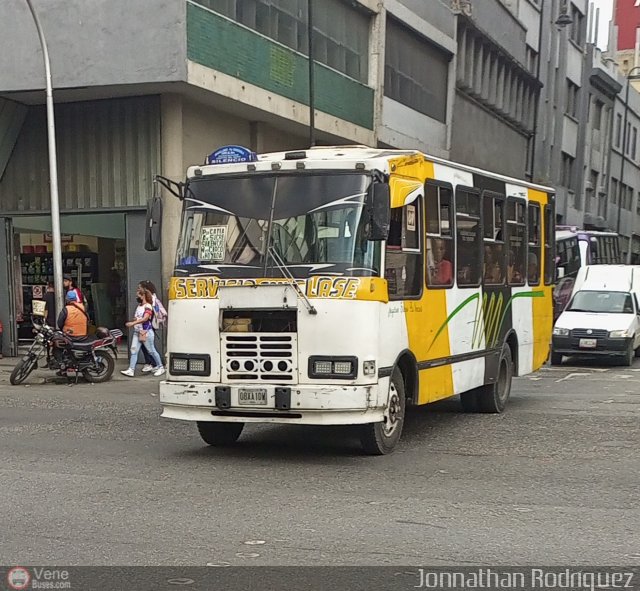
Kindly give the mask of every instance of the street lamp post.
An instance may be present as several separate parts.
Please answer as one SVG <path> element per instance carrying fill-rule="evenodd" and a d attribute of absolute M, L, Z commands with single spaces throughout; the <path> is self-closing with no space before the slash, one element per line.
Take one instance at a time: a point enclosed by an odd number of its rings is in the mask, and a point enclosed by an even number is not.
<path fill-rule="evenodd" d="M 31 0 L 25 0 L 28 6 L 34 21 L 43 52 L 46 84 L 46 100 L 48 135 L 48 144 L 50 187 L 50 194 L 54 275 L 54 281 L 56 308 L 58 312 L 64 307 L 63 290 L 62 257 L 58 189 L 56 144 L 52 84 L 51 68 L 46 40 L 40 22 L 32 4 Z"/>
<path fill-rule="evenodd" d="M 623 128 L 623 134 L 621 150 L 621 158 L 618 193 L 618 209 L 616 229 L 617 234 L 620 234 L 622 204 L 623 202 L 624 176 L 626 153 L 626 147 L 628 139 L 627 133 L 628 113 L 629 91 L 631 84 L 630 82 L 633 77 L 636 70 L 640 71 L 640 67 L 634 67 L 626 74 L 626 83 L 624 107 Z M 627 257 L 627 262 L 629 265 L 631 260 L 634 219 L 633 205 L 634 199 L 632 199 L 631 223 L 628 248 Z"/>
<path fill-rule="evenodd" d="M 309 68 L 308 72 L 309 92 L 309 139 L 310 147 L 315 146 L 315 96 L 314 55 L 313 32 L 313 0 L 308 0 L 307 6 L 308 10 L 308 61 Z"/>

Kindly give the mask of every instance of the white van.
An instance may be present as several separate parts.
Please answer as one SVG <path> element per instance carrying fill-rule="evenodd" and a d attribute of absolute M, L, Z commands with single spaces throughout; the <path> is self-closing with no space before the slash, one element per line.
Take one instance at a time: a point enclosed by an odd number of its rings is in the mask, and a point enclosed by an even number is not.
<path fill-rule="evenodd" d="M 551 365 L 560 365 L 564 355 L 578 356 L 613 355 L 622 357 L 625 365 L 632 366 L 634 355 L 640 356 L 640 309 L 638 303 L 640 296 L 640 266 L 620 265 L 595 265 L 581 267 L 577 275 L 570 301 L 557 320 L 553 330 L 551 356 Z"/>

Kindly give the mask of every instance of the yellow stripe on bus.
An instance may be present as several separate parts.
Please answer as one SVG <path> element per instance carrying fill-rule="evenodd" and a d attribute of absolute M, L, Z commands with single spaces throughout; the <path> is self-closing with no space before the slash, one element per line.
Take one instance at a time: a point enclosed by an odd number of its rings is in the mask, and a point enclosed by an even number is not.
<path fill-rule="evenodd" d="M 407 325 L 408 345 L 418 361 L 450 357 L 451 352 L 448 328 L 437 335 L 439 329 L 445 324 L 447 317 L 447 299 L 446 290 L 431 290 L 424 287 L 421 299 L 404 301 L 405 316 Z M 453 368 L 450 364 L 419 371 L 419 382 L 418 404 L 423 404 L 451 396 L 454 392 L 453 385 Z M 391 160 L 392 179 L 394 173 L 402 177 L 408 177 L 424 181 L 429 178 L 434 178 L 434 163 L 412 156 Z M 394 207 L 404 205 L 404 198 L 406 197 L 407 183 L 392 184 L 391 202 Z M 423 270 L 423 285 L 426 278 Z"/>
<path fill-rule="evenodd" d="M 543 253 L 540 263 L 540 268 L 541 286 L 535 290 L 544 292 L 544 297 L 532 298 L 532 308 L 534 342 L 533 359 L 533 371 L 537 370 L 545 363 L 548 353 L 552 330 L 553 320 L 552 286 L 545 286 L 543 280 L 545 273 L 545 266 L 547 258 Z M 532 189 L 528 189 L 528 198 L 530 202 L 540 203 L 541 213 L 544 211 L 544 206 L 548 204 L 548 193 Z M 541 214 L 541 237 L 545 237 L 545 216 Z M 544 247 L 544 238 L 542 240 L 543 245 Z"/>

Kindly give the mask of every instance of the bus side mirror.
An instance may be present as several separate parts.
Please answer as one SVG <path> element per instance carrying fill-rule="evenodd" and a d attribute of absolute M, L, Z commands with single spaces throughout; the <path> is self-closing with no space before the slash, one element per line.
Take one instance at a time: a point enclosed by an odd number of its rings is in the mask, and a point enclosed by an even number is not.
<path fill-rule="evenodd" d="M 388 184 L 384 183 L 374 183 L 368 194 L 368 220 L 366 228 L 366 239 L 370 241 L 383 241 L 388 239 L 390 223 L 390 189 Z"/>
<path fill-rule="evenodd" d="M 162 207 L 162 202 L 160 197 L 154 197 L 148 201 L 147 206 L 145 232 L 145 250 L 150 251 L 155 251 L 159 250 L 161 242 Z"/>

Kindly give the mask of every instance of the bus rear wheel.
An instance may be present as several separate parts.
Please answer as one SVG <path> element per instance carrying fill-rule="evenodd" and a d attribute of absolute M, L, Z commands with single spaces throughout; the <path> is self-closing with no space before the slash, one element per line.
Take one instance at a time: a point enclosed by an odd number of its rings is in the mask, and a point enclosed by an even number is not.
<path fill-rule="evenodd" d="M 511 351 L 508 345 L 504 344 L 501 354 L 498 367 L 498 373 L 494 383 L 485 385 L 481 387 L 462 393 L 460 397 L 462 407 L 465 412 L 498 413 L 503 412 L 505 408 L 510 395 L 513 372 L 513 364 Z"/>
<path fill-rule="evenodd" d="M 392 373 L 390 381 L 388 401 L 384 413 L 384 421 L 362 425 L 360 436 L 361 444 L 366 454 L 373 455 L 384 455 L 392 452 L 400 439 L 403 427 L 406 407 L 405 388 L 402 374 L 399 369 L 395 368 Z"/>
<path fill-rule="evenodd" d="M 239 437 L 245 424 L 241 422 L 211 422 L 197 421 L 197 427 L 200 435 L 203 441 L 209 445 L 214 446 L 223 446 L 235 443 Z"/>

